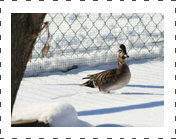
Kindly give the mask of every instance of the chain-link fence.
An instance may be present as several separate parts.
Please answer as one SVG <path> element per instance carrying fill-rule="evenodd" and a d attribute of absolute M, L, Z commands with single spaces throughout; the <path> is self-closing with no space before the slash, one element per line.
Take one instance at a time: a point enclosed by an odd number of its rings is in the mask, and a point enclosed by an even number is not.
<path fill-rule="evenodd" d="M 48 36 L 46 31 L 42 31 L 41 36 L 39 36 L 36 42 L 35 47 L 33 51 L 32 58 L 31 62 L 28 62 L 27 68 L 25 72 L 25 76 L 35 76 L 42 72 L 47 72 L 60 70 L 62 71 L 66 71 L 72 68 L 74 65 L 79 66 L 97 66 L 103 64 L 109 64 L 117 62 L 117 54 L 118 48 L 120 44 L 125 44 L 127 48 L 127 51 L 130 57 L 127 62 L 134 59 L 148 58 L 163 57 L 164 55 L 163 51 L 164 47 L 164 14 L 160 13 L 120 13 L 95 13 L 97 14 L 88 13 L 58 14 L 53 13 L 51 14 L 47 14 L 44 21 L 49 21 L 50 40 L 49 41 L 51 47 L 50 48 L 47 56 L 43 58 L 41 51 L 46 41 Z"/>

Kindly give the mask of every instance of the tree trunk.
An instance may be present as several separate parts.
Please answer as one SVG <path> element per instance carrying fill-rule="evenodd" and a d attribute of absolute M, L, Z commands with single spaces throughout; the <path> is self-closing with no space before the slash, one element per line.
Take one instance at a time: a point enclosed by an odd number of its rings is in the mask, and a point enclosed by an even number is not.
<path fill-rule="evenodd" d="M 12 116 L 13 108 L 16 99 L 18 88 L 19 90 L 20 83 L 24 75 L 24 72 L 26 68 L 27 63 L 29 59 L 30 54 L 32 53 L 32 49 L 34 48 L 34 44 L 38 36 L 42 26 L 44 18 L 46 14 L 44 13 L 12 13 L 11 16 L 11 114 Z"/>

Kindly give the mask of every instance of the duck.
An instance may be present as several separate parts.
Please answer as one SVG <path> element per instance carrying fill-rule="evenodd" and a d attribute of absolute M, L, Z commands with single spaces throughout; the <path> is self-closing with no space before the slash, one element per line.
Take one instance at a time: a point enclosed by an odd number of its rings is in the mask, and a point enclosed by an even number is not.
<path fill-rule="evenodd" d="M 101 72 L 95 74 L 87 75 L 88 76 L 81 79 L 90 79 L 87 81 L 80 85 L 83 86 L 94 88 L 99 88 L 100 93 L 101 92 L 110 93 L 110 91 L 115 90 L 121 89 L 122 88 L 126 86 L 129 82 L 131 78 L 131 73 L 129 68 L 127 64 L 126 63 L 126 58 L 130 58 L 129 57 L 126 50 L 126 46 L 123 44 L 122 43 L 119 47 L 118 54 L 117 53 L 118 64 L 117 68 L 112 69 Z"/>

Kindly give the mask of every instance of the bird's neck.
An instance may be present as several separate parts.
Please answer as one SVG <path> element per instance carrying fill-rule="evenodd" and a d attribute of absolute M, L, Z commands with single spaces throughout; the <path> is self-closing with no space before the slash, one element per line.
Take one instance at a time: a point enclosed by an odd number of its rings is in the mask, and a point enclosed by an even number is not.
<path fill-rule="evenodd" d="M 122 60 L 118 59 L 118 65 L 122 65 L 126 64 L 126 60 L 124 59 L 120 59 Z"/>

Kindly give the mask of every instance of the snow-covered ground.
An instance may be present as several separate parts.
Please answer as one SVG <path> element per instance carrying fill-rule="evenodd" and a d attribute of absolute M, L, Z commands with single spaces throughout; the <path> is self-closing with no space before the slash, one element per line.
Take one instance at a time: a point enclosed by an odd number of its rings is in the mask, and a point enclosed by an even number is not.
<path fill-rule="evenodd" d="M 38 119 L 42 121 L 49 121 L 51 126 L 90 126 L 105 127 L 110 126 L 114 127 L 133 126 L 164 126 L 164 58 L 150 59 L 142 59 L 149 58 L 164 57 L 163 43 L 151 43 L 157 41 L 163 41 L 164 37 L 164 19 L 163 14 L 157 13 L 143 14 L 145 13 L 115 13 L 111 14 L 107 13 L 97 14 L 99 13 L 87 14 L 83 13 L 77 14 L 59 14 L 51 13 L 46 16 L 45 21 L 49 21 L 49 26 L 51 38 L 50 43 L 51 47 L 47 56 L 42 59 L 41 51 L 47 38 L 47 33 L 43 31 L 36 42 L 32 57 L 32 61 L 28 62 L 24 77 L 21 83 L 14 109 L 12 120 Z M 85 81 L 81 79 L 88 74 L 91 74 L 117 67 L 117 52 L 120 44 L 126 44 L 127 51 L 130 57 L 128 61 L 132 76 L 130 83 L 122 89 L 110 92 L 110 94 L 102 93 L 97 89 L 79 86 Z M 56 72 L 48 73 L 51 71 L 65 71 L 73 66 L 77 64 L 78 68 L 67 72 Z M 27 77 L 29 76 L 38 76 L 36 77 Z"/>
<path fill-rule="evenodd" d="M 79 86 L 86 80 L 82 80 L 86 75 L 117 67 L 117 64 L 109 65 L 104 65 L 97 67 L 80 66 L 76 69 L 63 73 L 64 72 L 43 73 L 36 77 L 27 77 L 22 80 L 15 105 L 12 120 L 31 119 L 39 118 L 39 120 L 48 120 L 52 126 L 85 126 L 110 127 L 160 127 L 164 126 L 164 58 L 159 58 L 155 59 L 144 59 L 136 61 L 132 61 L 128 62 L 132 75 L 131 80 L 127 86 L 119 90 L 113 91 L 110 94 L 102 93 L 97 89 Z"/>

